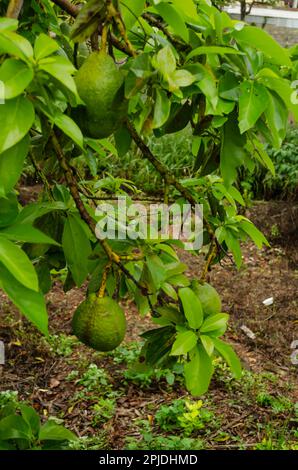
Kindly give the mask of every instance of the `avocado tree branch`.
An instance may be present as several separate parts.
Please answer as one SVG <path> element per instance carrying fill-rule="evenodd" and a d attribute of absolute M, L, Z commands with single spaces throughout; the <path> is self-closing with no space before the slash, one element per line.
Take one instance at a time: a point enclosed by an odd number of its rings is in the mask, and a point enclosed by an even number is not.
<path fill-rule="evenodd" d="M 169 41 L 170 42 L 175 46 L 177 50 L 183 50 L 187 51 L 190 47 L 190 46 L 184 43 L 172 35 L 168 30 L 165 24 L 156 16 L 147 12 L 146 12 L 142 14 L 142 18 L 143 18 L 152 26 L 157 28 L 161 31 L 162 31 Z"/>
<path fill-rule="evenodd" d="M 54 3 L 66 12 L 72 16 L 75 17 L 78 15 L 80 9 L 77 5 L 71 4 L 73 3 L 68 0 L 52 0 L 53 2 Z"/>
<path fill-rule="evenodd" d="M 52 0 L 54 4 L 58 6 L 67 13 L 74 18 L 76 18 L 80 10 L 80 7 L 71 3 L 69 0 Z M 118 38 L 117 37 L 114 33 L 111 33 L 110 36 L 111 42 L 114 47 L 120 51 L 126 54 L 126 55 L 133 56 L 134 54 L 127 45 Z"/>
<path fill-rule="evenodd" d="M 7 10 L 6 17 L 11 18 L 18 19 L 19 16 L 24 2 L 23 0 L 10 0 Z"/>
<path fill-rule="evenodd" d="M 158 160 L 153 154 L 142 138 L 138 133 L 132 123 L 128 119 L 126 123 L 129 132 L 133 140 L 141 151 L 144 157 L 148 159 L 158 172 L 164 179 L 167 183 L 175 187 L 178 192 L 194 207 L 198 203 L 193 195 L 181 182 L 177 180 L 175 176 L 168 168 L 168 167 Z M 215 238 L 214 233 L 208 221 L 204 217 L 204 222 L 207 230 L 211 239 L 211 240 Z"/>
<path fill-rule="evenodd" d="M 65 157 L 64 153 L 54 132 L 53 131 L 51 139 L 53 147 L 57 156 L 60 166 L 64 173 L 66 182 L 81 217 L 89 227 L 93 233 L 96 233 L 96 223 L 90 215 L 84 205 L 79 192 L 77 182 L 72 169 L 69 165 Z M 123 272 L 123 274 L 135 284 L 144 296 L 149 296 L 148 289 L 137 281 L 122 263 L 121 258 L 118 254 L 114 252 L 106 240 L 99 240 L 107 256 L 112 263 L 116 264 L 119 269 Z"/>

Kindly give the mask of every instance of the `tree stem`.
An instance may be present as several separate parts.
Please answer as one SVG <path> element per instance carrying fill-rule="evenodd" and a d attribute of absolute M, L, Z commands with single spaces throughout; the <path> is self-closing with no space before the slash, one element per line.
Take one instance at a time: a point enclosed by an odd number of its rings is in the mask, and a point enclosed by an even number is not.
<path fill-rule="evenodd" d="M 19 16 L 24 2 L 23 0 L 10 0 L 7 10 L 6 17 L 11 18 L 18 19 Z"/>

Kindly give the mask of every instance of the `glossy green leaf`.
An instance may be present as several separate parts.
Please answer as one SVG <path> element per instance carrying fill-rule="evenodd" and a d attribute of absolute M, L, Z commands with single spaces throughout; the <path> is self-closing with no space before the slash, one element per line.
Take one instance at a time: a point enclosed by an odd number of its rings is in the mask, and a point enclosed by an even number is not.
<path fill-rule="evenodd" d="M 24 62 L 14 59 L 6 59 L 2 64 L 0 68 L 0 81 L 2 81 L 4 85 L 4 99 L 8 100 L 14 98 L 23 93 L 32 80 L 34 76 L 33 70 L 27 66 Z"/>
<path fill-rule="evenodd" d="M 0 440 L 21 439 L 29 439 L 31 435 L 30 428 L 26 422 L 21 416 L 15 415 L 10 415 L 0 420 Z"/>
<path fill-rule="evenodd" d="M 36 38 L 34 45 L 34 55 L 36 60 L 39 60 L 49 56 L 59 50 L 59 46 L 57 42 L 45 34 L 43 33 Z"/>
<path fill-rule="evenodd" d="M 239 109 L 239 122 L 240 132 L 243 133 L 253 127 L 258 119 L 266 109 L 268 104 L 269 98 L 265 87 L 262 85 L 254 81 L 246 81 L 241 84 L 240 88 Z"/>
<path fill-rule="evenodd" d="M 7 101 L 3 104 L 1 104 L 0 123 L 0 154 L 6 150 L 12 147 L 20 141 L 28 132 L 34 121 L 35 114 L 33 105 L 28 99 L 23 96 L 18 97 Z"/>
<path fill-rule="evenodd" d="M 19 282 L 28 288 L 38 292 L 38 280 L 36 272 L 31 262 L 23 250 L 18 246 L 0 234 L 0 260 L 4 265 Z"/>
<path fill-rule="evenodd" d="M 285 139 L 287 126 L 288 112 L 283 102 L 280 97 L 273 92 L 268 91 L 268 101 L 267 106 L 265 112 L 265 116 L 268 127 L 271 133 L 273 139 L 273 143 L 276 148 L 280 148 L 283 141 Z"/>
<path fill-rule="evenodd" d="M 16 195 L 13 193 L 8 193 L 5 198 L 0 198 L 0 227 L 5 227 L 11 225 L 15 221 L 17 217 L 19 212 L 18 207 L 18 203 Z"/>
<path fill-rule="evenodd" d="M 141 16 L 145 6 L 145 0 L 121 0 L 120 5 L 123 19 L 126 26 L 127 30 L 130 30 L 138 20 L 138 17 Z"/>
<path fill-rule="evenodd" d="M 221 340 L 217 338 L 213 338 L 214 345 L 216 349 L 223 357 L 227 363 L 230 367 L 233 373 L 236 378 L 240 378 L 242 374 L 242 369 L 240 361 L 238 357 L 231 346 L 227 344 Z"/>
<path fill-rule="evenodd" d="M 187 388 L 193 396 L 201 396 L 208 390 L 211 379 L 213 372 L 213 368 L 212 361 L 202 345 L 197 345 L 195 350 L 192 356 L 190 361 L 185 364 L 184 369 L 184 374 Z"/>
<path fill-rule="evenodd" d="M 159 51 L 153 63 L 155 67 L 156 68 L 166 77 L 172 73 L 176 70 L 176 60 L 173 52 L 171 47 L 170 46 L 166 46 Z"/>
<path fill-rule="evenodd" d="M 18 57 L 26 61 L 33 58 L 33 50 L 31 45 L 29 41 L 22 36 L 14 32 L 10 31 L 4 31 L 0 29 L 0 54 L 7 54 Z"/>
<path fill-rule="evenodd" d="M 46 309 L 44 297 L 41 293 L 29 289 L 17 281 L 15 277 L 0 263 L 0 287 L 8 296 L 16 306 L 43 334 L 48 335 L 48 317 Z"/>
<path fill-rule="evenodd" d="M 240 135 L 239 129 L 235 121 L 232 116 L 226 123 L 223 127 L 222 134 L 222 138 L 220 158 L 220 169 L 225 183 L 227 187 L 231 185 L 235 180 L 237 175 L 237 167 L 243 164 L 245 160 L 246 153 L 244 148 L 246 141 L 245 137 Z"/>
<path fill-rule="evenodd" d="M 187 55 L 186 60 L 187 61 L 193 58 L 194 57 L 202 55 L 214 54 L 221 55 L 230 54 L 243 55 L 243 52 L 231 47 L 217 46 L 201 46 L 197 48 L 196 48 Z"/>
<path fill-rule="evenodd" d="M 229 318 L 229 314 L 219 313 L 217 314 L 211 315 L 206 318 L 201 327 L 200 330 L 201 333 L 208 333 L 212 331 L 226 327 Z"/>
<path fill-rule="evenodd" d="M 77 97 L 77 92 L 75 82 L 73 76 L 75 69 L 71 62 L 65 57 L 59 56 L 55 56 L 40 60 L 39 65 L 39 69 L 44 71 L 57 80 L 64 86 L 70 90 Z"/>
<path fill-rule="evenodd" d="M 19 179 L 21 175 L 23 168 L 24 162 L 28 152 L 29 148 L 29 139 L 27 135 L 18 143 L 1 154 L 0 155 L 0 197 L 2 197 L 9 193 L 13 188 Z"/>
<path fill-rule="evenodd" d="M 213 340 L 210 336 L 206 335 L 200 335 L 200 339 L 202 343 L 205 350 L 209 356 L 212 356 L 214 349 L 214 344 Z"/>
<path fill-rule="evenodd" d="M 238 269 L 241 267 L 242 263 L 242 254 L 240 244 L 235 233 L 227 228 L 226 230 L 225 241 L 228 247 L 228 249 L 232 252 L 236 265 Z"/>
<path fill-rule="evenodd" d="M 183 19 L 179 13 L 176 8 L 168 3 L 160 3 L 154 7 L 155 9 L 160 16 L 164 19 L 173 30 L 175 34 L 179 36 L 186 42 L 188 42 L 189 36 L 188 30 L 185 23 Z"/>
<path fill-rule="evenodd" d="M 262 233 L 255 226 L 255 225 L 248 220 L 242 220 L 240 223 L 240 227 L 245 231 L 254 242 L 259 249 L 261 249 L 263 245 L 269 246 L 269 242 L 268 241 Z"/>
<path fill-rule="evenodd" d="M 179 297 L 181 301 L 184 313 L 187 320 L 191 328 L 196 329 L 200 328 L 202 324 L 203 320 L 203 313 L 202 306 L 200 301 L 194 292 L 190 288 L 187 287 L 179 289 Z"/>
<path fill-rule="evenodd" d="M 47 441 L 51 440 L 56 441 L 72 441 L 77 440 L 77 438 L 74 433 L 62 426 L 58 424 L 51 420 L 48 420 L 46 423 L 41 426 L 39 434 L 39 440 L 42 441 Z"/>
<path fill-rule="evenodd" d="M 74 280 L 77 286 L 80 287 L 88 275 L 88 258 L 91 253 L 91 245 L 86 233 L 74 215 L 69 215 L 65 223 L 63 234 L 62 243 L 63 249 L 68 266 L 72 274 Z"/>
<path fill-rule="evenodd" d="M 192 331 L 188 331 L 182 332 L 177 334 L 176 339 L 172 347 L 171 354 L 173 356 L 185 355 L 186 354 L 190 351 L 196 346 L 198 339 L 197 335 Z"/>
<path fill-rule="evenodd" d="M 248 45 L 257 49 L 261 51 L 266 55 L 274 59 L 274 63 L 291 67 L 291 61 L 289 57 L 289 52 L 284 48 L 268 34 L 265 30 L 258 27 L 250 26 L 246 26 L 240 30 L 233 32 L 233 36 L 238 40 L 236 41 L 241 41 Z"/>
<path fill-rule="evenodd" d="M 37 218 L 41 217 L 46 214 L 53 211 L 60 210 L 64 211 L 68 209 L 67 205 L 63 202 L 59 201 L 52 202 L 32 203 L 26 206 L 21 210 L 17 219 L 17 224 L 32 224 Z"/>
<path fill-rule="evenodd" d="M 0 31 L 16 31 L 18 27 L 18 22 L 17 20 L 12 18 L 7 18 L 3 17 L 1 18 L 0 19 Z"/>
<path fill-rule="evenodd" d="M 156 99 L 154 109 L 153 124 L 153 128 L 158 128 L 162 126 L 168 120 L 170 113 L 171 106 L 171 102 L 168 97 L 166 92 L 164 90 L 158 89 L 156 91 Z"/>
<path fill-rule="evenodd" d="M 81 148 L 84 149 L 84 140 L 83 135 L 80 129 L 76 123 L 68 116 L 65 114 L 61 114 L 54 115 L 53 121 L 57 127 L 58 127 L 69 137 Z"/>
<path fill-rule="evenodd" d="M 7 228 L 0 230 L 0 235 L 14 241 L 33 243 L 49 244 L 59 246 L 59 244 L 54 240 L 41 231 L 31 225 L 27 224 L 15 224 L 17 225 L 12 225 Z"/>
<path fill-rule="evenodd" d="M 40 418 L 35 409 L 31 407 L 21 403 L 20 408 L 21 414 L 23 419 L 28 425 L 35 438 L 38 437 L 39 430 L 40 426 Z"/>

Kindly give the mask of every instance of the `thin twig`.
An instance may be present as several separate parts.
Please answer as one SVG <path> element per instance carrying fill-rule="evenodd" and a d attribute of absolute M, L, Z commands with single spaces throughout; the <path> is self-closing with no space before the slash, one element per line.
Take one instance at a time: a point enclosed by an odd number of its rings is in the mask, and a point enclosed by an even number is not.
<path fill-rule="evenodd" d="M 195 198 L 189 190 L 183 186 L 183 184 L 178 181 L 175 176 L 168 168 L 168 167 L 158 160 L 153 154 L 150 149 L 136 130 L 133 124 L 127 119 L 126 124 L 127 128 L 132 138 L 138 147 L 141 151 L 144 157 L 148 159 L 158 172 L 164 179 L 167 183 L 175 187 L 180 194 L 194 207 L 198 204 Z M 204 222 L 207 230 L 211 239 L 215 238 L 214 237 L 214 233 L 208 221 L 204 217 Z"/>

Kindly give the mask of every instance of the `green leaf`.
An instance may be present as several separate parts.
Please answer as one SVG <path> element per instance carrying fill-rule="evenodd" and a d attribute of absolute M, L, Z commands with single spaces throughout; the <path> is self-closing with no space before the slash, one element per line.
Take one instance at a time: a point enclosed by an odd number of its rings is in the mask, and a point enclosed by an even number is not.
<path fill-rule="evenodd" d="M 12 56 L 16 56 L 26 61 L 33 58 L 33 50 L 31 45 L 29 41 L 22 36 L 14 32 L 10 31 L 4 31 L 0 29 L 0 54 L 8 54 Z"/>
<path fill-rule="evenodd" d="M 214 75 L 213 75 L 211 71 L 201 64 L 194 64 L 187 67 L 188 70 L 196 77 L 197 85 L 206 97 L 209 102 L 213 108 L 216 108 L 218 101 L 218 90 L 216 84 L 216 79 Z"/>
<path fill-rule="evenodd" d="M 129 150 L 131 146 L 132 141 L 132 137 L 128 131 L 125 127 L 123 127 L 119 129 L 114 133 L 114 137 L 118 155 L 120 158 L 124 156 Z"/>
<path fill-rule="evenodd" d="M 77 218 L 70 214 L 67 219 L 64 228 L 62 242 L 63 249 L 68 266 L 72 274 L 74 280 L 77 286 L 80 287 L 88 275 L 88 258 L 91 253 L 91 245 L 85 231 L 82 227 Z"/>
<path fill-rule="evenodd" d="M 16 280 L 14 276 L 0 263 L 0 286 L 16 306 L 43 334 L 48 335 L 48 318 L 44 298 L 42 294 L 27 288 Z"/>
<path fill-rule="evenodd" d="M 187 43 L 189 39 L 189 34 L 185 22 L 179 13 L 176 8 L 168 3 L 160 3 L 154 8 L 157 12 L 169 26 L 173 29 L 174 33 L 182 38 Z"/>
<path fill-rule="evenodd" d="M 9 193 L 13 188 L 19 179 L 21 175 L 23 168 L 24 162 L 28 152 L 29 148 L 29 139 L 26 135 L 22 140 L 12 147 L 8 149 L 0 155 L 0 197 L 2 197 Z"/>
<path fill-rule="evenodd" d="M 246 142 L 246 138 L 240 134 L 239 129 L 235 120 L 232 116 L 223 126 L 223 130 L 220 159 L 220 168 L 226 187 L 230 186 L 235 180 L 237 176 L 237 167 L 243 164 L 245 160 L 246 154 L 244 147 Z"/>
<path fill-rule="evenodd" d="M 16 31 L 18 27 L 18 22 L 17 20 L 12 18 L 7 18 L 3 17 L 1 18 L 0 19 L 0 31 Z"/>
<path fill-rule="evenodd" d="M 205 350 L 209 356 L 212 356 L 214 349 L 214 344 L 213 340 L 210 336 L 206 335 L 200 335 L 200 338 Z"/>
<path fill-rule="evenodd" d="M 197 345 L 195 350 L 190 361 L 185 364 L 184 369 L 184 374 L 187 388 L 193 396 L 200 396 L 208 390 L 211 379 L 213 372 L 213 368 L 212 361 L 202 345 Z"/>
<path fill-rule="evenodd" d="M 22 404 L 21 403 L 20 408 L 21 414 L 23 419 L 28 425 L 30 429 L 36 438 L 38 436 L 40 425 L 40 418 L 36 411 L 32 407 Z"/>
<path fill-rule="evenodd" d="M 214 54 L 221 55 L 229 54 L 244 55 L 244 53 L 236 49 L 231 47 L 217 46 L 201 46 L 197 48 L 196 48 L 189 53 L 186 58 L 186 61 L 188 61 L 194 57 L 202 55 Z"/>
<path fill-rule="evenodd" d="M 281 145 L 286 135 L 288 115 L 288 111 L 283 102 L 275 93 L 268 90 L 268 101 L 267 106 L 265 112 L 265 116 L 268 127 L 271 133 L 273 139 L 273 143 L 276 148 L 280 148 Z"/>
<path fill-rule="evenodd" d="M 206 318 L 201 327 L 200 330 L 201 333 L 208 333 L 218 329 L 225 328 L 227 324 L 229 318 L 229 314 L 219 313 L 217 314 L 211 315 Z"/>
<path fill-rule="evenodd" d="M 170 46 L 166 46 L 159 51 L 153 63 L 154 66 L 166 77 L 172 73 L 176 70 L 176 60 L 173 52 L 171 47 Z"/>
<path fill-rule="evenodd" d="M 145 6 L 145 0 L 122 0 L 120 4 L 123 19 L 127 30 L 130 30 L 134 25 L 137 21 L 139 16 L 141 16 Z"/>
<path fill-rule="evenodd" d="M 12 147 L 20 141 L 27 134 L 33 123 L 35 117 L 34 108 L 31 102 L 23 96 L 18 97 L 7 101 L 1 105 L 0 122 L 0 154 L 6 150 Z"/>
<path fill-rule="evenodd" d="M 258 119 L 263 113 L 266 109 L 269 100 L 266 88 L 262 85 L 254 81 L 244 81 L 240 86 L 239 111 L 239 122 L 240 132 L 243 133 L 253 127 Z"/>
<path fill-rule="evenodd" d="M 153 128 L 157 128 L 162 127 L 164 123 L 168 120 L 170 113 L 171 106 L 171 102 L 168 98 L 167 94 L 164 90 L 157 88 L 156 91 L 156 97 L 154 110 L 153 123 Z"/>
<path fill-rule="evenodd" d="M 242 256 L 240 244 L 233 231 L 226 228 L 225 241 L 228 247 L 228 249 L 232 252 L 236 265 L 238 269 L 241 267 L 242 263 Z"/>
<path fill-rule="evenodd" d="M 183 331 L 185 332 L 178 333 L 176 337 L 176 339 L 172 347 L 171 354 L 173 356 L 185 355 L 186 354 L 190 351 L 196 346 L 198 339 L 197 335 L 194 332 L 190 331 Z"/>
<path fill-rule="evenodd" d="M 291 87 L 290 81 L 280 77 L 274 72 L 271 69 L 265 68 L 259 72 L 257 76 L 258 80 L 262 83 L 268 88 L 275 92 L 284 102 L 289 110 L 294 114 L 296 121 L 298 121 L 297 91 Z"/>
<path fill-rule="evenodd" d="M 234 30 L 233 35 L 237 40 L 242 42 L 261 51 L 270 58 L 274 59 L 274 63 L 291 67 L 292 65 L 291 61 L 289 57 L 289 52 L 285 49 L 266 32 L 265 30 L 258 27 L 250 26 L 246 26 L 238 31 Z"/>
<path fill-rule="evenodd" d="M 34 54 L 35 58 L 37 61 L 44 58 L 49 56 L 59 50 L 59 46 L 58 43 L 48 36 L 46 34 L 42 33 L 36 39 L 34 45 Z"/>
<path fill-rule="evenodd" d="M 271 159 L 265 149 L 264 144 L 260 141 L 258 137 L 254 138 L 251 139 L 253 140 L 248 141 L 248 150 L 251 150 L 251 154 L 254 155 L 257 160 L 259 160 L 262 165 L 269 169 L 273 176 L 275 175 L 275 168 L 273 163 Z"/>
<path fill-rule="evenodd" d="M 241 220 L 240 225 L 241 229 L 245 231 L 254 242 L 259 249 L 261 249 L 263 245 L 270 246 L 268 241 L 262 233 L 255 226 L 255 225 L 248 220 Z"/>
<path fill-rule="evenodd" d="M 53 421 L 52 420 L 48 420 L 40 429 L 39 436 L 39 440 L 42 441 L 54 440 L 55 441 L 72 441 L 77 440 L 77 439 L 76 435 L 69 430 L 62 426 L 57 424 Z"/>
<path fill-rule="evenodd" d="M 166 279 L 166 272 L 165 267 L 159 256 L 155 255 L 151 255 L 147 257 L 147 261 L 146 263 L 156 290 L 158 290 L 164 282 Z"/>
<path fill-rule="evenodd" d="M 32 264 L 27 256 L 23 250 L 12 242 L 0 234 L 0 260 L 17 280 L 22 284 L 31 290 L 38 291 L 38 278 L 35 270 Z"/>
<path fill-rule="evenodd" d="M 15 194 L 14 193 L 10 193 L 4 198 L 0 198 L 0 227 L 5 227 L 11 225 L 16 219 L 18 215 L 18 202 Z"/>
<path fill-rule="evenodd" d="M 31 434 L 30 429 L 28 425 L 24 419 L 20 416 L 14 415 L 10 415 L 3 418 L 0 422 L 0 440 L 21 439 L 29 439 Z"/>
<path fill-rule="evenodd" d="M 24 92 L 24 91 L 33 79 L 34 75 L 33 70 L 24 63 L 19 60 L 13 59 L 6 59 L 2 64 L 0 68 L 0 79 L 4 84 L 4 99 L 8 100 L 16 97 Z"/>
<path fill-rule="evenodd" d="M 238 357 L 231 346 L 227 344 L 221 340 L 217 338 L 213 338 L 214 345 L 216 349 L 223 357 L 227 363 L 230 367 L 233 373 L 236 378 L 240 378 L 242 374 L 242 369 L 240 361 Z"/>
<path fill-rule="evenodd" d="M 196 78 L 187 70 L 179 69 L 181 70 L 175 70 L 170 76 L 170 83 L 173 82 L 177 88 L 189 86 L 195 82 Z"/>
<path fill-rule="evenodd" d="M 187 320 L 191 328 L 198 329 L 202 325 L 203 319 L 203 313 L 202 306 L 200 301 L 194 292 L 189 287 L 179 288 L 179 297 L 181 301 L 184 313 Z"/>
<path fill-rule="evenodd" d="M 65 114 L 60 113 L 62 114 L 55 115 L 53 119 L 53 121 L 57 127 L 58 127 L 69 137 L 82 149 L 84 149 L 84 140 L 83 135 L 80 129 L 76 123 L 68 116 Z"/>
<path fill-rule="evenodd" d="M 59 246 L 57 242 L 45 234 L 41 231 L 31 225 L 27 224 L 15 224 L 17 225 L 12 225 L 7 228 L 0 230 L 0 235 L 14 241 L 33 243 L 49 244 Z"/>
<path fill-rule="evenodd" d="M 61 201 L 54 201 L 56 202 L 35 203 L 29 204 L 22 209 L 18 217 L 16 222 L 19 224 L 32 224 L 37 218 L 41 217 L 46 214 L 53 211 L 60 210 L 64 211 L 68 209 L 67 205 Z"/>
<path fill-rule="evenodd" d="M 77 98 L 78 96 L 77 91 L 74 79 L 72 75 L 75 71 L 75 69 L 71 62 L 65 57 L 59 56 L 55 56 L 40 60 L 39 65 L 39 69 L 44 71 L 57 80 L 64 86 L 70 90 Z"/>

